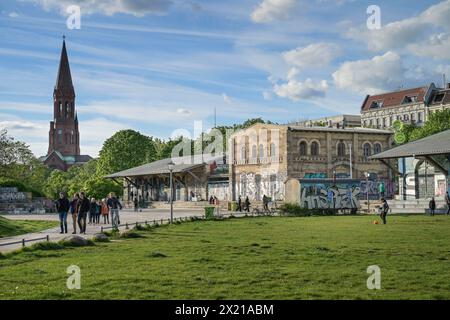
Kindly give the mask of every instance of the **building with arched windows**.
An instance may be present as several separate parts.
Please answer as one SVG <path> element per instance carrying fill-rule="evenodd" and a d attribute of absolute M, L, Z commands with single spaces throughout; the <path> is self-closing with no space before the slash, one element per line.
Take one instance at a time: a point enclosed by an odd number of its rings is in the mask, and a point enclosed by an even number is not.
<path fill-rule="evenodd" d="M 308 179 L 312 178 L 329 179 L 356 179 L 365 180 L 365 174 L 370 173 L 372 181 L 383 181 L 393 191 L 391 171 L 387 166 L 369 158 L 374 155 L 392 147 L 392 131 L 367 128 L 360 128 L 313 127 L 265 124 L 256 124 L 251 127 L 234 133 L 231 137 L 229 154 L 230 176 L 229 184 L 230 190 L 230 200 L 235 200 L 240 196 L 259 201 L 265 195 L 277 200 L 284 200 L 287 181 L 291 179 Z M 241 151 L 251 150 L 250 154 Z"/>

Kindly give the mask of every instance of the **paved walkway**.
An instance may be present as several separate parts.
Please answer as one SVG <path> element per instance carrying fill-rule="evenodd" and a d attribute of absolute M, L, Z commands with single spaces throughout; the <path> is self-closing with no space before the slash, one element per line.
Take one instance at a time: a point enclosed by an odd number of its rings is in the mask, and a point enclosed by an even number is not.
<path fill-rule="evenodd" d="M 39 232 L 10 237 L 0 238 L 0 252 L 3 253 L 10 252 L 22 248 L 22 244 L 19 243 L 11 245 L 1 246 L 2 243 L 17 242 L 21 242 L 23 238 L 26 240 L 40 238 L 44 238 L 48 235 L 50 241 L 56 242 L 61 240 L 66 237 L 70 236 L 73 231 L 73 226 L 70 214 L 67 219 L 68 223 L 68 234 L 60 234 L 60 226 Z M 127 209 L 120 211 L 120 224 L 159 220 L 163 219 L 167 221 L 170 217 L 170 211 L 166 209 L 143 209 L 142 212 L 135 212 L 132 210 Z M 58 214 L 47 214 L 45 215 L 5 215 L 4 217 L 13 220 L 36 220 L 59 221 Z M 204 209 L 174 209 L 174 218 L 180 217 L 201 216 L 204 214 Z M 101 227 L 111 226 L 111 224 L 104 224 L 102 223 L 98 225 L 87 225 L 86 231 L 86 235 L 81 235 L 86 238 L 91 238 L 96 234 L 101 232 Z M 26 245 L 29 246 L 40 241 L 26 243 Z M 103 222 L 103 218 L 101 216 L 101 222 Z"/>

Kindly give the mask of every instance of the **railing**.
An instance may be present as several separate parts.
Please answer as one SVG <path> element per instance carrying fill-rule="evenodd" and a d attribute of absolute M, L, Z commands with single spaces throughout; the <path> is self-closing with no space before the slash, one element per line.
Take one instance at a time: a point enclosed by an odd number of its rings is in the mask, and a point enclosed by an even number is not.
<path fill-rule="evenodd" d="M 22 244 L 22 247 L 25 247 L 27 242 L 33 242 L 38 241 L 45 240 L 48 242 L 50 241 L 49 236 L 50 235 L 47 235 L 44 237 L 32 239 L 22 239 L 22 240 L 5 243 L 0 243 L 0 246 L 5 246 L 17 244 Z"/>
<path fill-rule="evenodd" d="M 246 165 L 248 164 L 253 165 L 262 164 L 279 163 L 283 162 L 283 157 L 281 156 L 274 156 L 272 157 L 253 158 L 247 159 L 239 159 L 234 161 L 234 164 L 237 165 Z"/>

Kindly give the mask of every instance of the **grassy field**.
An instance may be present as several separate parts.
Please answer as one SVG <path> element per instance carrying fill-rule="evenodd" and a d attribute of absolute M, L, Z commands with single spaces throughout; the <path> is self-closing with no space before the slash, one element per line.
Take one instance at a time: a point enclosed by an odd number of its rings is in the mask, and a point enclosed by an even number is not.
<path fill-rule="evenodd" d="M 356 216 L 352 217 L 322 217 L 300 218 L 273 217 L 234 219 L 221 221 L 191 222 L 138 232 L 143 238 L 115 240 L 89 247 L 31 251 L 0 258 L 0 299 L 262 299 L 450 299 L 450 218 L 441 216 L 432 217 L 418 216 L 390 216 L 388 225 L 373 225 L 374 217 Z M 381 290 L 367 290 L 367 268 L 370 264 L 381 267 Z M 66 268 L 74 264 L 81 268 L 81 290 L 68 290 Z"/>
<path fill-rule="evenodd" d="M 37 221 L 15 220 L 10 220 L 0 216 L 0 238 L 17 235 L 44 230 L 54 227 L 58 225 L 58 223 L 53 221 Z"/>

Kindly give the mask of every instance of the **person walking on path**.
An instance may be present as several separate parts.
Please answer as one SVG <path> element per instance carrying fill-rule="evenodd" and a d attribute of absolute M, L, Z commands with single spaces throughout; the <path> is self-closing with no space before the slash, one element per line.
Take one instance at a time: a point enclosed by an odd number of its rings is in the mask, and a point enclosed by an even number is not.
<path fill-rule="evenodd" d="M 78 209 L 79 195 L 77 192 L 75 195 L 74 193 L 73 199 L 70 203 L 70 211 L 72 216 L 73 224 L 73 233 L 71 234 L 76 234 L 77 225 Z"/>
<path fill-rule="evenodd" d="M 90 202 L 83 191 L 80 194 L 80 199 L 78 203 L 78 225 L 80 229 L 80 234 L 85 234 L 86 232 L 86 222 L 88 213 L 90 210 Z"/>
<path fill-rule="evenodd" d="M 91 198 L 90 202 L 89 217 L 89 224 L 95 223 L 96 208 L 97 206 L 95 198 Z"/>
<path fill-rule="evenodd" d="M 55 203 L 57 211 L 59 214 L 60 226 L 61 230 L 61 234 L 69 232 L 67 230 L 67 216 L 68 212 L 70 209 L 70 203 L 65 194 L 65 193 L 61 192 L 59 195 L 59 198 Z"/>
<path fill-rule="evenodd" d="M 269 211 L 268 205 L 269 201 L 269 199 L 264 193 L 263 198 L 263 210 L 265 211 Z"/>
<path fill-rule="evenodd" d="M 242 212 L 242 200 L 240 195 L 238 198 L 238 202 L 237 211 Z"/>
<path fill-rule="evenodd" d="M 138 212 L 139 204 L 139 202 L 137 197 L 135 197 L 133 203 L 134 201 L 134 211 L 137 212 Z"/>
<path fill-rule="evenodd" d="M 387 224 L 387 222 L 386 218 L 389 211 L 389 206 L 386 200 L 387 199 L 382 198 L 381 201 L 382 201 L 381 212 L 380 216 L 382 220 L 383 224 Z"/>
<path fill-rule="evenodd" d="M 100 224 L 101 206 L 101 202 L 100 201 L 96 201 L 95 219 L 95 223 L 98 224 Z"/>
<path fill-rule="evenodd" d="M 106 203 L 106 199 L 102 199 L 101 204 L 101 214 L 103 217 L 104 224 L 109 224 L 109 211 L 108 207 Z"/>
<path fill-rule="evenodd" d="M 448 190 L 445 196 L 445 199 L 447 207 L 447 213 L 445 214 L 450 215 L 450 196 Z"/>
<path fill-rule="evenodd" d="M 249 200 L 248 195 L 245 200 L 245 210 L 246 212 L 250 212 L 250 208 L 251 204 Z"/>
<path fill-rule="evenodd" d="M 111 222 L 114 229 L 118 229 L 119 223 L 120 225 L 119 209 L 122 209 L 122 206 L 119 201 L 116 197 L 115 193 L 111 192 L 109 195 L 109 199 L 107 201 L 107 205 L 110 211 L 111 215 Z"/>
<path fill-rule="evenodd" d="M 436 203 L 434 198 L 433 196 L 429 203 L 430 215 L 430 216 L 434 216 L 435 215 Z"/>

